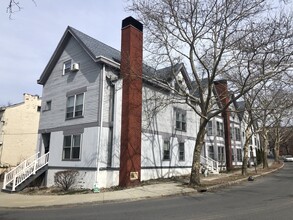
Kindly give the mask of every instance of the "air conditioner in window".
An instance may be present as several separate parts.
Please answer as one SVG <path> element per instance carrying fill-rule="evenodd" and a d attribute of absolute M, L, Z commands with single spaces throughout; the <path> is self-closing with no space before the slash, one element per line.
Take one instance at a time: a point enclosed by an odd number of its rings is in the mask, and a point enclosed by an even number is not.
<path fill-rule="evenodd" d="M 2 143 L 4 142 L 0 141 L 0 145 L 4 144 Z"/>
<path fill-rule="evenodd" d="M 184 82 L 183 81 L 183 76 L 181 74 L 177 76 L 177 81 L 180 83 Z"/>
<path fill-rule="evenodd" d="M 73 63 L 72 66 L 71 71 L 74 71 L 72 72 L 77 71 L 79 70 L 79 64 L 77 63 Z"/>

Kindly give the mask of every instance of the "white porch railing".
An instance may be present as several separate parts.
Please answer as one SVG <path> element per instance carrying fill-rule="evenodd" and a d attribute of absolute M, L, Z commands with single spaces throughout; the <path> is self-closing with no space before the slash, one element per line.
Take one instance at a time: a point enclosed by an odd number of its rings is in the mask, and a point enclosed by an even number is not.
<path fill-rule="evenodd" d="M 34 161 L 35 161 L 38 156 L 39 152 L 26 159 L 27 160 L 25 160 L 17 166 L 11 170 L 9 172 L 5 173 L 3 185 L 3 187 L 13 181 L 14 176 L 21 171 L 26 167 L 32 163 Z"/>
<path fill-rule="evenodd" d="M 7 185 L 11 183 L 12 183 L 12 191 L 15 191 L 15 188 L 19 185 L 29 177 L 34 174 L 48 163 L 49 156 L 49 152 L 38 158 L 38 156 L 37 158 L 38 153 L 29 158 L 20 164 L 15 168 L 9 172 L 5 174 L 4 179 L 3 185 L 3 189 L 6 189 Z"/>
<path fill-rule="evenodd" d="M 208 157 L 205 157 L 201 155 L 201 163 L 202 163 L 206 166 L 208 167 L 206 168 L 210 168 L 211 171 L 215 173 L 219 173 L 219 162 L 207 156 Z"/>

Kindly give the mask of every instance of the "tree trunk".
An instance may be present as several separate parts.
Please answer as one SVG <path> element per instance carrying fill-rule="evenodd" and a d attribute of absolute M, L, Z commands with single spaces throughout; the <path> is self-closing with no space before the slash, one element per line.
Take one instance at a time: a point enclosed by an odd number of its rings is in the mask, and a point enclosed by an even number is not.
<path fill-rule="evenodd" d="M 267 157 L 268 151 L 267 153 L 268 149 L 268 144 L 269 146 L 268 137 L 268 130 L 265 128 L 263 128 L 263 137 L 264 141 L 263 152 L 263 168 L 268 168 L 268 162 Z"/>
<path fill-rule="evenodd" d="M 274 148 L 274 158 L 275 162 L 278 162 L 279 164 L 279 157 L 280 141 L 280 130 L 278 127 L 276 130 L 276 138 Z"/>
<path fill-rule="evenodd" d="M 247 128 L 245 130 L 245 143 L 243 148 L 244 156 L 243 154 L 242 170 L 242 175 L 247 175 L 247 171 L 248 159 L 248 153 L 249 145 L 249 141 L 251 137 L 250 130 L 249 126 L 247 126 Z"/>
<path fill-rule="evenodd" d="M 188 183 L 192 186 L 196 186 L 200 185 L 200 159 L 202 147 L 204 143 L 205 131 L 206 131 L 205 128 L 207 123 L 206 120 L 201 118 L 200 120 L 200 124 L 199 131 L 197 135 L 194 151 L 193 156 L 192 168 L 191 170 L 190 183 Z"/>

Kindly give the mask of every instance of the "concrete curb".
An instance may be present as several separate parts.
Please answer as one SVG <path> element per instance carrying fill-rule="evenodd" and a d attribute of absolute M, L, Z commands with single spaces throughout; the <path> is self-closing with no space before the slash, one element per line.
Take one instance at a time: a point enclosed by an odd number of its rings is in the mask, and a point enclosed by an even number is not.
<path fill-rule="evenodd" d="M 95 204 L 101 204 L 118 203 L 138 201 L 149 199 L 155 199 L 180 195 L 186 196 L 198 193 L 215 190 L 221 188 L 237 184 L 241 182 L 247 181 L 247 177 L 232 181 L 230 181 L 225 183 L 201 188 L 192 188 L 184 185 L 177 182 L 168 183 L 167 185 L 156 186 L 162 189 L 155 190 L 151 187 L 156 187 L 155 185 L 138 187 L 130 191 L 118 192 L 114 194 L 116 195 L 111 194 L 99 195 L 100 198 L 96 198 L 92 195 L 90 199 L 83 200 L 81 195 L 80 200 L 73 196 L 71 202 L 68 203 L 63 201 L 63 202 L 58 199 L 58 196 L 49 197 L 46 198 L 51 200 L 52 200 L 52 203 L 48 203 L 36 204 L 36 201 L 27 202 L 27 204 L 23 203 L 20 200 L 17 204 L 16 199 L 18 194 L 9 196 L 7 194 L 1 199 L 4 203 L 0 205 L 0 209 L 27 209 L 50 208 L 65 207 Z M 253 178 L 257 178 L 272 173 L 284 167 L 284 162 L 281 166 L 273 170 L 259 174 L 254 175 Z M 12 203 L 9 205 L 4 201 L 10 200 Z M 46 197 L 44 195 L 44 200 Z M 166 191 L 166 187 L 168 188 Z"/>
<path fill-rule="evenodd" d="M 209 191 L 217 189 L 224 187 L 233 185 L 238 184 L 242 182 L 247 181 L 247 177 L 243 178 L 233 181 L 230 181 L 226 183 L 216 185 L 208 187 L 206 187 L 207 189 L 207 191 Z M 278 171 L 278 170 L 283 168 L 284 167 L 284 163 L 281 163 L 283 164 L 279 167 L 273 170 L 267 172 L 261 173 L 263 174 L 258 174 L 251 176 L 254 178 L 256 178 L 267 175 L 268 174 Z"/>

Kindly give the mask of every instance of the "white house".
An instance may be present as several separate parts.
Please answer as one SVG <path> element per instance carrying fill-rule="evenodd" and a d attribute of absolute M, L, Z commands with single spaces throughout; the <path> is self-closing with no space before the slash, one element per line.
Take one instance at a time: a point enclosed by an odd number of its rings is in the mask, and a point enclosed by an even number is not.
<path fill-rule="evenodd" d="M 199 119 L 193 110 L 186 104 L 178 104 L 170 103 L 166 106 L 159 100 L 166 100 L 173 95 L 172 91 L 163 85 L 149 80 L 155 73 L 176 88 L 176 76 L 187 90 L 192 90 L 192 84 L 183 64 L 177 64 L 174 69 L 166 68 L 154 72 L 152 68 L 143 65 L 142 55 L 143 27 L 141 23 L 129 16 L 122 23 L 122 39 L 121 52 L 71 27 L 67 28 L 50 60 L 38 81 L 43 87 L 41 116 L 40 117 L 38 150 L 43 155 L 49 155 L 46 173 L 46 186 L 54 186 L 54 176 L 56 172 L 69 169 L 74 169 L 79 171 L 77 187 L 92 188 L 96 183 L 100 187 L 108 187 L 116 185 L 127 186 L 134 185 L 141 181 L 156 178 L 190 174 L 192 159 Z M 215 133 L 206 135 L 209 141 L 203 149 L 203 163 L 211 161 L 208 156 L 216 161 L 220 160 L 225 167 L 224 162 L 233 156 L 230 141 L 227 145 L 223 129 L 231 126 L 223 123 L 222 115 L 212 120 L 213 131 L 222 132 L 219 136 Z M 233 123 L 233 129 L 240 128 L 238 119 L 231 115 Z M 236 152 L 241 147 L 237 139 L 232 150 Z M 220 89 L 222 82 L 216 82 Z"/>

